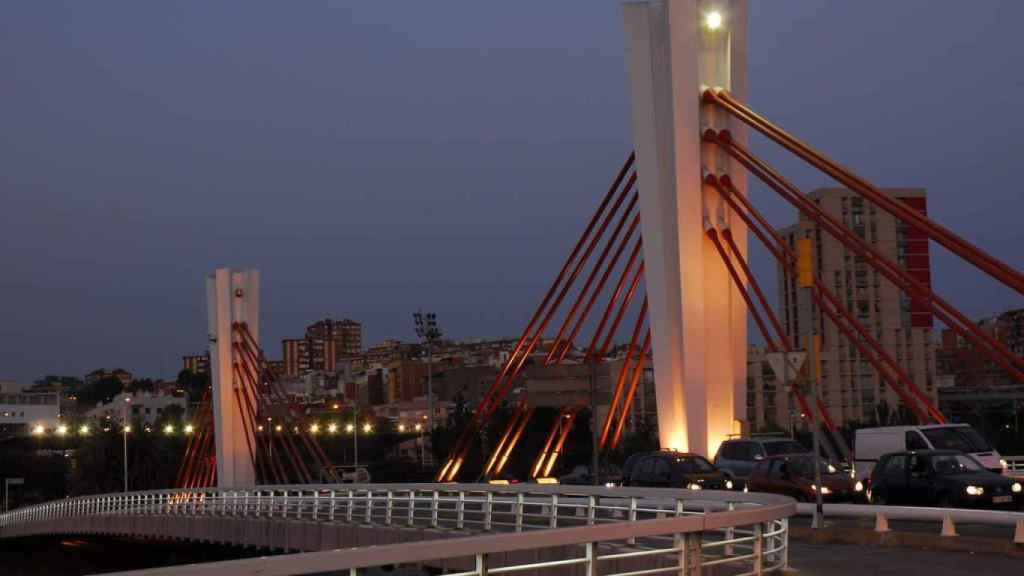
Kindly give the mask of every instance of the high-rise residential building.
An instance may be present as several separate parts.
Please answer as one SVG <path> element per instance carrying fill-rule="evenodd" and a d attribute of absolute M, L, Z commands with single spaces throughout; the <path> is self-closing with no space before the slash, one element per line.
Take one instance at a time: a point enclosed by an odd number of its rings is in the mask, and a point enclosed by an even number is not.
<path fill-rule="evenodd" d="M 335 344 L 335 354 L 338 359 L 346 357 L 356 356 L 362 353 L 362 324 L 352 319 L 333 320 L 328 318 L 309 325 L 306 329 L 306 338 L 326 340 L 332 340 Z"/>
<path fill-rule="evenodd" d="M 797 223 L 779 231 L 784 240 L 795 250 L 797 238 L 811 238 L 814 248 L 813 271 L 845 305 L 846 309 L 873 335 L 927 397 L 936 402 L 936 364 L 932 314 L 927 307 L 911 300 L 875 269 L 802 214 Z M 784 273 L 779 267 L 780 318 L 790 339 L 802 348 L 808 321 L 812 323 L 814 333 L 821 336 L 821 395 L 835 422 L 871 421 L 882 415 L 895 413 L 900 403 L 898 395 L 882 380 L 869 362 L 860 356 L 858 349 L 815 306 L 812 315 L 799 293 L 796 279 Z M 928 239 L 923 232 L 910 226 L 851 191 L 839 188 L 821 188 L 808 195 L 823 211 L 838 220 L 922 284 L 930 286 L 930 260 Z M 918 188 L 890 188 L 881 191 L 922 213 L 927 214 L 926 190 Z M 785 386 L 775 386 L 776 394 L 787 394 Z M 889 410 L 877 408 L 883 399 Z M 792 413 L 779 407 L 777 413 Z M 793 399 L 786 399 L 787 407 L 792 405 Z M 787 423 L 775 422 L 784 429 Z"/>
<path fill-rule="evenodd" d="M 210 358 L 208 353 L 203 354 L 183 356 L 183 369 L 188 370 L 196 374 L 203 374 L 209 372 Z"/>
<path fill-rule="evenodd" d="M 284 372 L 285 376 L 292 377 L 300 376 L 313 371 L 335 371 L 337 359 L 335 341 L 330 339 L 312 338 L 308 337 L 300 339 L 286 339 L 282 341 Z"/>

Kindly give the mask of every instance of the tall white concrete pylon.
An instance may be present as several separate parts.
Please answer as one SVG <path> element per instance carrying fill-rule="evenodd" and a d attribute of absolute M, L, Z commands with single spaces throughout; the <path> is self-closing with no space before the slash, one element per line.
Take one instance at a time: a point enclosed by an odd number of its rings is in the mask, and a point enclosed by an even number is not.
<path fill-rule="evenodd" d="M 246 439 L 246 431 L 235 395 L 235 382 L 233 364 L 242 362 L 236 355 L 234 344 L 242 342 L 232 328 L 234 323 L 245 323 L 257 343 L 259 336 L 259 272 L 255 270 L 234 272 L 226 268 L 220 268 L 206 278 L 207 301 L 214 424 L 217 472 L 217 485 L 221 488 L 238 488 L 254 486 L 256 479 L 254 467 L 248 445 L 255 445 L 252 437 Z"/>
<path fill-rule="evenodd" d="M 745 412 L 747 336 L 747 310 L 713 244 L 704 233 L 710 228 L 731 229 L 742 255 L 746 258 L 747 230 L 740 219 L 732 217 L 715 191 L 703 183 L 703 173 L 728 173 L 740 192 L 747 193 L 744 170 L 699 138 L 702 126 L 728 130 L 743 143 L 747 131 L 737 122 L 701 104 L 701 87 L 724 87 L 743 100 L 747 93 L 747 0 L 646 0 L 624 3 L 624 17 L 641 210 L 646 285 L 648 294 L 660 440 L 661 446 L 711 455 L 729 434 L 741 431 Z"/>

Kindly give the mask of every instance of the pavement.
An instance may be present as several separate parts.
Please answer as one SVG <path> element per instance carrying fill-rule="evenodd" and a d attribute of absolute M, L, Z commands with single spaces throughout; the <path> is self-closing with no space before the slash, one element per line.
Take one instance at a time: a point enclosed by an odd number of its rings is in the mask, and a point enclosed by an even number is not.
<path fill-rule="evenodd" d="M 847 575 L 868 576 L 912 576 L 916 575 L 939 576 L 979 576 L 1016 575 L 1024 574 L 1024 559 L 997 554 L 893 547 L 864 546 L 841 544 L 817 544 L 791 540 L 790 564 L 794 572 L 801 576 L 843 576 Z"/>

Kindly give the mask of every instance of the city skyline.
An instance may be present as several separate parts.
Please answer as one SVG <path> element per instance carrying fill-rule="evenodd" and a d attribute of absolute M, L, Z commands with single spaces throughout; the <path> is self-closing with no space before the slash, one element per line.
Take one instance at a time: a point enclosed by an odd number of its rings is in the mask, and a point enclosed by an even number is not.
<path fill-rule="evenodd" d="M 98 366 L 122 366 L 136 373 L 172 378 L 181 355 L 200 351 L 206 343 L 202 277 L 216 266 L 256 267 L 264 271 L 265 344 L 273 345 L 325 313 L 356 318 L 366 325 L 366 342 L 414 337 L 410 313 L 421 306 L 436 311 L 453 338 L 517 335 L 569 245 L 629 147 L 629 120 L 618 1 L 447 7 L 307 6 L 249 6 L 243 19 L 230 9 L 184 5 L 155 7 L 6 4 L 0 11 L 0 64 L 12 71 L 9 97 L 0 114 L 8 133 L 0 148 L 6 161 L 0 254 L 0 345 L 5 350 L 0 377 L 28 381 L 49 373 L 80 375 Z M 927 187 L 931 216 L 1021 269 L 1020 190 L 1012 173 L 1024 122 L 1018 109 L 1024 75 L 1012 62 L 1012 26 L 1024 13 L 1017 2 L 992 3 L 972 11 L 920 2 L 850 6 L 791 1 L 785 11 L 751 3 L 751 104 L 881 185 Z M 1019 305 L 1008 292 L 986 283 L 965 283 L 942 249 L 935 251 L 933 284 L 974 318 Z M 806 191 L 823 183 L 789 160 L 779 164 Z M 777 226 L 794 218 L 781 204 L 765 203 L 764 210 Z M 773 274 L 769 259 L 755 252 L 755 273 Z M 929 33 L 908 40 L 907 21 Z M 975 189 L 985 190 L 986 204 L 972 202 Z M 771 147 L 755 142 L 772 159 L 780 157 Z M 872 44 L 863 45 L 864 28 L 872 30 Z M 930 122 L 941 111 L 948 123 Z"/>

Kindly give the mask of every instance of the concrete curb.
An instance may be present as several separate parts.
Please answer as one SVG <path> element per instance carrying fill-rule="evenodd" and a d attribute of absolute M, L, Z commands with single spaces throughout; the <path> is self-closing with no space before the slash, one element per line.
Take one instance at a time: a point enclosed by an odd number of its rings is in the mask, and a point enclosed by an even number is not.
<path fill-rule="evenodd" d="M 1012 540 L 966 536 L 949 537 L 938 534 L 893 531 L 880 533 L 869 529 L 857 528 L 842 528 L 828 527 L 817 530 L 802 526 L 795 526 L 791 524 L 789 530 L 791 540 L 820 544 L 845 544 L 866 546 L 897 547 L 992 554 L 999 554 L 1016 558 L 1024 558 L 1024 545 L 1014 544 Z"/>

